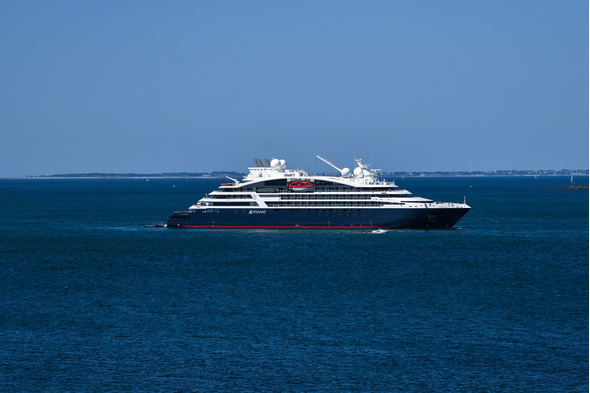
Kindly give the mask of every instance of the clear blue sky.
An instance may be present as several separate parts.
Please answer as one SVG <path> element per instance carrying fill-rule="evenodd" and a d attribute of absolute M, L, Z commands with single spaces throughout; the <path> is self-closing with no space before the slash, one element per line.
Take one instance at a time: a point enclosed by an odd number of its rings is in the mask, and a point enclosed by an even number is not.
<path fill-rule="evenodd" d="M 285 158 L 289 165 L 313 172 L 330 169 L 314 158 L 317 153 L 342 166 L 352 166 L 356 155 L 387 171 L 427 171 L 515 169 L 588 169 L 589 157 L 589 13 L 587 0 L 552 1 L 413 1 L 407 0 L 359 1 L 0 1 L 0 177 L 83 172 L 147 172 L 232 170 L 245 171 L 255 157 Z"/>

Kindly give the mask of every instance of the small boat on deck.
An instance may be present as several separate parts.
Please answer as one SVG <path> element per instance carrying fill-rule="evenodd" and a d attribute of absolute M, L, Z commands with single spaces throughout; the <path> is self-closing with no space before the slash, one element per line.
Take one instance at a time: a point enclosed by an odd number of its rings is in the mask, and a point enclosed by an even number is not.
<path fill-rule="evenodd" d="M 294 191 L 312 191 L 314 186 L 315 185 L 311 182 L 305 181 L 293 181 L 288 184 L 289 190 Z"/>

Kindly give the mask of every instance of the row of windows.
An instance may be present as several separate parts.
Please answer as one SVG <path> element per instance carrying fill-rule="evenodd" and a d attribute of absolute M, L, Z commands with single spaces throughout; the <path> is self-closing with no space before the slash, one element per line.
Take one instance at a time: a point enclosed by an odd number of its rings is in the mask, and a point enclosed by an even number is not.
<path fill-rule="evenodd" d="M 213 206 L 257 206 L 259 205 L 255 202 L 211 202 L 213 203 L 209 203 Z"/>
<path fill-rule="evenodd" d="M 336 194 L 338 195 L 331 194 L 327 195 L 327 194 L 320 195 L 316 194 L 295 194 L 291 195 L 289 194 L 285 195 L 280 195 L 281 200 L 346 200 L 353 200 L 357 199 L 362 200 L 370 200 L 370 198 L 377 195 L 371 194 L 366 194 L 362 195 L 354 194 Z M 407 197 L 407 195 L 401 194 L 395 195 L 388 195 L 385 197 L 392 198 L 400 198 Z"/>
<path fill-rule="evenodd" d="M 358 201 L 349 202 L 351 201 L 343 202 L 320 202 L 310 201 L 312 202 L 304 201 L 295 201 L 291 202 L 267 202 L 268 207 L 288 207 L 292 206 L 299 207 L 322 207 L 331 206 L 338 207 L 336 206 L 365 207 L 370 206 L 372 207 L 381 206 L 385 203 L 377 201 Z"/>
<path fill-rule="evenodd" d="M 219 214 L 221 210 L 217 209 L 207 208 L 202 211 L 202 213 L 209 214 Z M 237 214 L 245 214 L 249 212 L 251 210 L 245 209 L 234 209 L 234 213 Z"/>
<path fill-rule="evenodd" d="M 252 199 L 252 195 L 248 194 L 232 195 L 230 195 L 218 193 L 214 194 L 208 194 L 209 198 L 218 199 Z"/>
<path fill-rule="evenodd" d="M 316 181 L 316 186 L 312 188 L 317 192 L 381 192 L 392 191 L 395 189 L 391 187 L 358 187 L 346 186 L 318 186 Z M 225 188 L 222 190 L 218 190 L 225 193 L 244 192 L 253 192 L 255 191 L 260 193 L 279 192 L 286 192 L 289 190 L 286 184 L 280 187 L 260 184 L 256 187 Z"/>
<path fill-rule="evenodd" d="M 216 194 L 212 194 L 208 195 L 210 197 L 208 198 L 217 199 L 252 199 L 252 195 L 248 194 L 234 195 L 218 194 L 220 193 Z"/>
<path fill-rule="evenodd" d="M 393 188 L 389 187 L 378 188 L 358 187 L 360 188 L 354 187 L 350 187 L 345 186 L 341 187 L 316 187 L 315 189 L 316 191 L 341 192 L 373 192 L 371 193 L 380 192 L 393 191 Z"/>
<path fill-rule="evenodd" d="M 281 201 L 279 202 L 267 202 L 268 207 L 288 207 L 292 206 L 297 207 L 324 207 L 329 206 L 333 207 L 342 206 L 353 207 L 357 206 L 361 207 L 372 206 L 372 207 L 385 205 L 384 203 L 379 201 L 303 201 Z M 222 206 L 226 207 L 235 206 L 249 206 L 247 207 L 260 206 L 255 202 L 211 202 L 210 206 Z"/>
<path fill-rule="evenodd" d="M 310 215 L 319 214 L 331 214 L 335 213 L 342 214 L 359 214 L 363 213 L 364 209 L 339 209 L 336 208 L 332 209 L 307 209 L 307 211 Z M 304 209 L 274 209 L 275 212 L 284 212 L 293 213 L 300 212 Z"/>
<path fill-rule="evenodd" d="M 383 196 L 397 198 L 407 197 L 407 194 L 388 194 L 380 193 L 356 194 L 356 192 L 367 192 L 355 189 L 349 193 L 335 194 L 329 194 L 314 192 L 316 193 L 306 192 L 298 192 L 280 193 L 275 190 L 272 191 L 273 196 L 280 196 L 281 199 L 368 199 L 374 196 Z M 218 193 L 208 195 L 210 198 L 217 199 L 252 199 L 252 195 L 248 194 Z M 267 194 L 271 193 L 271 191 L 269 190 L 263 193 Z M 351 193 L 355 191 L 355 194 Z"/>
<path fill-rule="evenodd" d="M 359 214 L 363 213 L 364 209 L 342 208 L 333 208 L 329 209 L 307 209 L 307 212 L 312 215 L 317 214 L 335 214 L 333 213 L 342 214 Z M 302 212 L 304 209 L 276 209 L 275 207 L 274 212 L 281 213 L 295 213 Z M 209 214 L 219 214 L 221 210 L 217 209 L 208 208 L 203 210 L 202 213 Z M 235 209 L 234 212 L 236 214 L 246 214 L 251 210 L 245 209 Z M 182 217 L 183 220 L 188 220 L 188 216 L 187 218 Z M 170 217 L 173 219 L 176 217 Z"/>
<path fill-rule="evenodd" d="M 246 214 L 250 212 L 252 210 L 246 209 L 234 209 L 234 213 L 237 214 Z M 217 209 L 213 209 L 215 213 L 219 213 L 219 210 Z"/>
<path fill-rule="evenodd" d="M 329 214 L 360 214 L 364 212 L 364 209 L 360 208 L 336 208 L 314 209 L 304 209 L 292 208 L 284 209 L 274 208 L 274 212 L 281 213 L 298 213 L 304 211 L 312 215 Z M 218 209 L 208 208 L 201 211 L 206 214 L 219 214 L 220 210 Z M 247 214 L 252 210 L 246 209 L 234 209 L 234 214 Z M 175 220 L 181 221 L 185 221 L 190 218 L 187 216 L 183 216 L 177 217 L 171 216 L 170 219 Z"/>
<path fill-rule="evenodd" d="M 284 191 L 284 189 L 277 188 L 263 187 L 265 188 L 259 187 L 258 187 L 256 191 L 259 193 L 278 193 L 282 191 Z"/>

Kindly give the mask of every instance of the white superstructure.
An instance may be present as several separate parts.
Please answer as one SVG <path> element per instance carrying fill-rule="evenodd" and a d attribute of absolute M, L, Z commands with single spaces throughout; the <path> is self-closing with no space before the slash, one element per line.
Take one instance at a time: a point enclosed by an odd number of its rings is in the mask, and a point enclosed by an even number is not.
<path fill-rule="evenodd" d="M 241 207 L 267 209 L 287 209 L 298 208 L 321 209 L 395 208 L 414 209 L 420 208 L 441 209 L 457 208 L 470 209 L 465 203 L 432 202 L 432 200 L 412 195 L 408 190 L 401 189 L 392 181 L 380 180 L 377 175 L 378 170 L 372 170 L 359 159 L 356 159 L 357 167 L 352 171 L 348 168 L 340 169 L 326 159 L 317 157 L 340 172 L 340 176 L 329 176 L 309 175 L 306 171 L 287 169 L 285 160 L 275 159 L 267 160 L 267 166 L 263 165 L 261 160 L 254 160 L 261 165 L 249 168 L 249 173 L 241 181 L 234 179 L 230 182 L 221 184 L 220 188 L 208 194 L 189 209 L 215 208 L 217 209 Z M 306 183 L 308 186 L 293 186 Z"/>

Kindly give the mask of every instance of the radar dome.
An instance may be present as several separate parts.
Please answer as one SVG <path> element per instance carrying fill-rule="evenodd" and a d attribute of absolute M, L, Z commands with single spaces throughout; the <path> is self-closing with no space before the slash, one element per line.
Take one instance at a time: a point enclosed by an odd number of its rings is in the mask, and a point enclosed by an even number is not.
<path fill-rule="evenodd" d="M 343 168 L 341 171 L 341 176 L 346 177 L 350 175 L 351 171 L 349 168 Z"/>
<path fill-rule="evenodd" d="M 276 159 L 272 159 L 270 163 L 271 168 L 276 170 L 277 168 L 278 170 L 281 164 L 280 160 Z"/>
<path fill-rule="evenodd" d="M 286 169 L 287 165 L 286 160 L 282 159 L 280 161 L 280 169 L 282 170 Z"/>
<path fill-rule="evenodd" d="M 361 167 L 357 167 L 356 169 L 355 167 L 354 173 L 353 171 L 355 177 L 357 177 L 362 178 L 363 176 L 363 169 Z"/>

